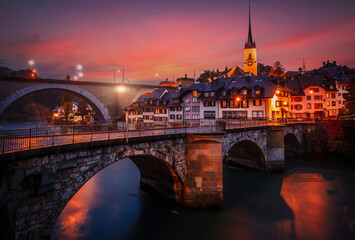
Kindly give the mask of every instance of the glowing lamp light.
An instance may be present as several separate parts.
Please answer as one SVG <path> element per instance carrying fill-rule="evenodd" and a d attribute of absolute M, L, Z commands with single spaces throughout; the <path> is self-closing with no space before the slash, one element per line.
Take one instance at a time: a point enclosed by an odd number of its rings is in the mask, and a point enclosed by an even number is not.
<path fill-rule="evenodd" d="M 240 100 L 239 96 L 238 98 L 236 98 L 237 101 L 241 101 Z"/>
<path fill-rule="evenodd" d="M 33 73 L 30 75 L 33 77 L 35 77 L 35 74 Z"/>
<path fill-rule="evenodd" d="M 81 72 L 79 73 L 78 74 L 79 77 L 83 77 L 83 73 Z"/>
<path fill-rule="evenodd" d="M 313 90 L 310 90 L 309 93 L 312 94 L 313 94 Z"/>
<path fill-rule="evenodd" d="M 276 94 L 279 94 L 281 92 L 278 90 L 276 90 Z"/>
<path fill-rule="evenodd" d="M 285 105 L 287 105 L 287 102 L 285 101 L 282 103 Z"/>
<path fill-rule="evenodd" d="M 56 113 L 55 112 L 54 117 L 58 117 L 58 114 Z"/>
<path fill-rule="evenodd" d="M 117 90 L 120 92 L 124 92 L 125 91 L 125 87 L 124 86 L 121 86 L 117 87 Z"/>
<path fill-rule="evenodd" d="M 82 70 L 82 68 L 83 68 L 81 64 L 79 64 L 76 66 L 77 70 Z"/>
<path fill-rule="evenodd" d="M 34 69 L 31 71 L 34 73 L 38 72 Z"/>
<path fill-rule="evenodd" d="M 74 80 L 78 80 L 78 76 L 74 76 Z"/>
<path fill-rule="evenodd" d="M 35 64 L 34 61 L 35 60 L 29 60 L 28 63 L 31 67 L 32 66 Z"/>

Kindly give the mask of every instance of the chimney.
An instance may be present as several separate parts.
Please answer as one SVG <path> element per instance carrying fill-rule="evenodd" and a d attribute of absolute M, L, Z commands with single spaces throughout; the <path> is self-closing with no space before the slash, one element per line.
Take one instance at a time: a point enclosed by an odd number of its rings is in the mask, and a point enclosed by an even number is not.
<path fill-rule="evenodd" d="M 329 64 L 329 60 L 327 60 L 327 64 Z"/>
<path fill-rule="evenodd" d="M 333 61 L 333 65 L 336 65 L 336 61 Z"/>
<path fill-rule="evenodd" d="M 325 62 L 323 62 L 323 67 L 325 67 Z"/>
<path fill-rule="evenodd" d="M 185 74 L 185 80 L 187 78 L 187 74 Z"/>
<path fill-rule="evenodd" d="M 302 74 L 302 68 L 299 68 L 298 70 L 299 74 Z"/>

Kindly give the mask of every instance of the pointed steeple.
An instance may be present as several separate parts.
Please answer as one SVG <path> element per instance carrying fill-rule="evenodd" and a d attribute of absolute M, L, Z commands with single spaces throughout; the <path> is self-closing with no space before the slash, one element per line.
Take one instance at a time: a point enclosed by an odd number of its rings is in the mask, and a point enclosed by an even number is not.
<path fill-rule="evenodd" d="M 249 24 L 248 39 L 245 45 L 245 48 L 255 48 L 256 46 L 255 41 L 253 41 L 252 34 L 251 23 L 250 8 L 250 0 L 248 1 L 249 3 Z"/>

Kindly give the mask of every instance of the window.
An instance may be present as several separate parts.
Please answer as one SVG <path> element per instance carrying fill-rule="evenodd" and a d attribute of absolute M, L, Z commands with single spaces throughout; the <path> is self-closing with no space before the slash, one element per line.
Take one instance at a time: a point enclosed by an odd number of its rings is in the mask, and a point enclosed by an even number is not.
<path fill-rule="evenodd" d="M 307 109 L 311 109 L 311 103 L 307 103 Z"/>
<path fill-rule="evenodd" d="M 314 106 L 315 109 L 322 109 L 323 107 L 322 103 L 315 103 Z"/>
<path fill-rule="evenodd" d="M 205 97 L 209 97 L 209 92 L 205 92 L 204 95 Z"/>
<path fill-rule="evenodd" d="M 155 113 L 158 114 L 160 113 L 160 109 L 155 109 Z"/>
<path fill-rule="evenodd" d="M 302 97 L 294 97 L 294 101 L 297 102 L 301 102 L 302 101 Z"/>
<path fill-rule="evenodd" d="M 215 111 L 204 111 L 204 118 L 207 119 L 215 119 L 216 118 L 216 114 Z"/>
<path fill-rule="evenodd" d="M 341 93 L 338 93 L 338 96 L 341 96 Z"/>
<path fill-rule="evenodd" d="M 256 106 L 261 106 L 262 104 L 261 105 L 261 100 L 253 100 L 253 105 Z"/>
<path fill-rule="evenodd" d="M 190 106 L 186 106 L 185 109 L 186 112 L 189 112 L 190 110 Z"/>
<path fill-rule="evenodd" d="M 222 111 L 222 118 L 227 119 L 236 119 L 237 117 L 237 111 Z"/>
<path fill-rule="evenodd" d="M 207 101 L 203 103 L 204 107 L 214 107 L 215 105 L 215 101 Z"/>
<path fill-rule="evenodd" d="M 170 117 L 170 119 L 175 119 L 175 115 L 173 114 L 171 114 Z"/>
<path fill-rule="evenodd" d="M 247 100 L 243 100 L 242 103 L 242 107 L 244 108 L 248 108 L 249 104 L 249 101 Z"/>
<path fill-rule="evenodd" d="M 302 109 L 302 105 L 298 104 L 296 105 L 295 106 L 296 111 L 297 110 L 301 110 Z"/>
<path fill-rule="evenodd" d="M 332 106 L 336 106 L 336 101 L 332 101 Z"/>
<path fill-rule="evenodd" d="M 247 115 L 247 111 L 237 111 L 237 118 L 245 118 Z"/>
<path fill-rule="evenodd" d="M 314 90 L 313 88 L 314 92 L 319 92 L 319 88 L 314 88 Z"/>
<path fill-rule="evenodd" d="M 332 85 L 330 85 L 330 89 L 334 89 L 334 86 Z"/>
<path fill-rule="evenodd" d="M 263 115 L 263 111 L 252 111 L 252 117 L 255 118 L 261 118 L 265 115 Z"/>
<path fill-rule="evenodd" d="M 341 88 L 342 90 L 346 90 L 345 87 L 345 85 L 342 85 Z"/>
<path fill-rule="evenodd" d="M 170 111 L 175 111 L 175 107 L 170 107 Z"/>
<path fill-rule="evenodd" d="M 307 100 L 311 100 L 311 96 L 307 96 Z"/>
<path fill-rule="evenodd" d="M 214 92 L 210 92 L 210 96 L 212 97 L 216 94 Z"/>
<path fill-rule="evenodd" d="M 255 94 L 258 95 L 260 94 L 260 90 L 255 90 Z"/>
<path fill-rule="evenodd" d="M 346 104 L 344 100 L 343 103 L 344 106 Z"/>
<path fill-rule="evenodd" d="M 336 96 L 336 94 L 335 93 L 331 93 L 331 98 L 335 98 Z"/>
<path fill-rule="evenodd" d="M 330 94 L 328 93 L 326 93 L 326 98 L 330 98 Z"/>
<path fill-rule="evenodd" d="M 276 101 L 276 107 L 280 107 L 281 103 L 281 101 Z"/>
<path fill-rule="evenodd" d="M 193 96 L 197 96 L 197 90 L 193 90 L 192 93 Z"/>
<path fill-rule="evenodd" d="M 330 101 L 327 101 L 326 104 L 328 106 L 330 106 Z"/>
<path fill-rule="evenodd" d="M 199 102 L 198 101 L 198 99 L 196 98 L 192 98 L 192 102 L 195 103 Z"/>
<path fill-rule="evenodd" d="M 221 106 L 222 108 L 226 108 L 227 106 L 226 102 L 227 103 L 226 101 L 221 101 Z"/>
<path fill-rule="evenodd" d="M 192 111 L 195 112 L 199 112 L 200 111 L 200 107 L 198 106 L 192 106 Z"/>
<path fill-rule="evenodd" d="M 185 102 L 188 103 L 190 103 L 191 99 L 189 98 L 185 98 Z"/>
<path fill-rule="evenodd" d="M 177 120 L 178 119 L 182 119 L 182 115 L 181 114 L 177 114 L 179 115 L 176 115 Z"/>
<path fill-rule="evenodd" d="M 336 108 L 335 110 L 334 108 L 332 111 L 332 114 L 336 114 L 337 112 Z"/>
<path fill-rule="evenodd" d="M 200 115 L 198 114 L 194 114 L 193 116 L 192 114 L 192 119 L 199 119 L 200 117 Z"/>
<path fill-rule="evenodd" d="M 190 115 L 185 115 L 185 119 L 190 119 Z"/>
<path fill-rule="evenodd" d="M 247 95 L 247 90 L 245 88 L 242 92 L 243 95 Z"/>
<path fill-rule="evenodd" d="M 322 95 L 315 95 L 314 98 L 314 100 L 322 100 Z"/>

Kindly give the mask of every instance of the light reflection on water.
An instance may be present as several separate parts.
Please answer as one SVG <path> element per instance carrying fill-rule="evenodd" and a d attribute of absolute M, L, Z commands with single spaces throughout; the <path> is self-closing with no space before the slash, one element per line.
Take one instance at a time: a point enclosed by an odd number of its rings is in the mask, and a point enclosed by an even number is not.
<path fill-rule="evenodd" d="M 199 210 L 182 207 L 158 196 L 139 191 L 139 181 L 140 173 L 133 163 L 128 159 L 111 165 L 89 180 L 68 204 L 57 221 L 52 234 L 52 239 L 214 239 L 355 239 L 354 225 L 355 193 L 354 195 L 355 172 L 351 170 L 333 170 L 311 166 L 306 162 L 291 163 L 284 174 L 270 174 L 243 169 L 232 168 L 224 166 L 224 210 Z"/>

